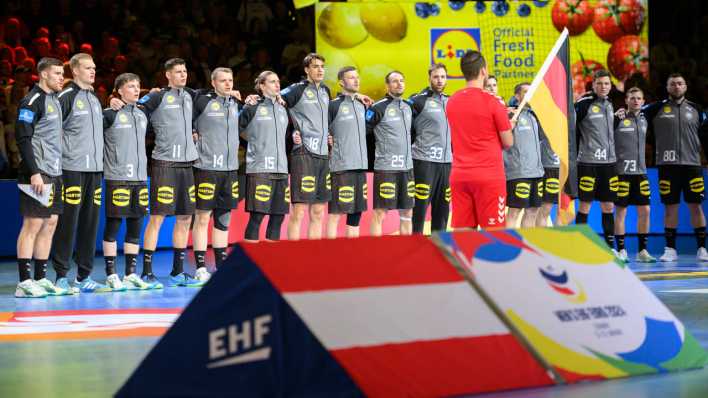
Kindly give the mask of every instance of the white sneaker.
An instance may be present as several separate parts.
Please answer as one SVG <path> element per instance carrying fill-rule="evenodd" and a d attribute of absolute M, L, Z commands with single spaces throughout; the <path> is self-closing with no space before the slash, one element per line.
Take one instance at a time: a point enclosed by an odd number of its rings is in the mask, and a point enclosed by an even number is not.
<path fill-rule="evenodd" d="M 44 278 L 35 282 L 38 286 L 45 290 L 49 296 L 57 296 L 68 295 L 73 294 L 67 290 L 57 286 L 46 278 Z"/>
<path fill-rule="evenodd" d="M 673 248 L 665 247 L 665 248 L 664 252 L 662 256 L 660 256 L 659 261 L 664 262 L 676 262 L 678 259 L 677 251 Z"/>
<path fill-rule="evenodd" d="M 206 268 L 207 267 L 201 267 L 197 269 L 195 273 L 195 279 L 202 282 L 207 282 L 209 279 L 211 275 Z"/>
<path fill-rule="evenodd" d="M 629 258 L 626 249 L 622 249 L 617 253 L 617 257 L 622 261 L 626 263 L 627 262 L 629 262 Z"/>
<path fill-rule="evenodd" d="M 20 298 L 42 298 L 47 297 L 48 293 L 32 279 L 28 279 L 17 284 L 15 293 L 15 297 Z"/>
<path fill-rule="evenodd" d="M 642 249 L 641 251 L 637 253 L 636 260 L 636 262 L 645 263 L 653 263 L 657 261 L 656 258 L 651 255 L 646 249 Z"/>
<path fill-rule="evenodd" d="M 697 260 L 703 262 L 708 261 L 708 252 L 705 247 L 700 247 L 697 252 L 697 254 L 696 256 Z"/>
<path fill-rule="evenodd" d="M 144 282 L 137 274 L 133 273 L 132 274 L 124 276 L 123 281 L 124 286 L 129 290 L 145 290 L 150 289 L 150 284 Z"/>
<path fill-rule="evenodd" d="M 117 274 L 112 274 L 107 277 L 106 281 L 106 285 L 114 291 L 125 291 L 126 289 L 120 278 Z"/>

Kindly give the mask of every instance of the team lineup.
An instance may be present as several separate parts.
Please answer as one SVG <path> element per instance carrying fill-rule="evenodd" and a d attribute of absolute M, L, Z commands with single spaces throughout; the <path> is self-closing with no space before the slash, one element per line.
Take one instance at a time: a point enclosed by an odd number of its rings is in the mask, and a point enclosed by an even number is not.
<path fill-rule="evenodd" d="M 164 64 L 168 86 L 141 96 L 140 76 L 127 72 L 116 77 L 110 107 L 104 110 L 93 91 L 96 69 L 92 56 L 79 52 L 69 62 L 73 80 L 64 85 L 64 63 L 54 58 L 42 58 L 37 65 L 39 81 L 19 104 L 16 137 L 22 159 L 18 184 L 28 184 L 36 195 L 49 194 L 48 206 L 20 190 L 20 212 L 24 219 L 17 243 L 18 281 L 15 297 L 37 297 L 113 291 L 161 289 L 164 285 L 152 272 L 152 260 L 165 216 L 174 216 L 172 270 L 165 283 L 169 287 L 200 287 L 211 277 L 206 265 L 209 223 L 213 219 L 211 243 L 217 269 L 226 259 L 231 212 L 243 198 L 249 217 L 243 238 L 247 242 L 259 242 L 259 230 L 267 215 L 266 241 L 278 241 L 285 217 L 288 213 L 287 240 L 299 240 L 304 217 L 308 216 L 306 235 L 310 239 L 337 238 L 341 217 L 345 216 L 345 237 L 358 237 L 369 194 L 374 195 L 369 234 L 380 237 L 388 210 L 398 211 L 401 235 L 423 232 L 429 206 L 431 231 L 446 231 L 449 218 L 453 228 L 547 226 L 552 206 L 559 201 L 559 162 L 530 106 L 517 110 L 530 84 L 518 83 L 508 107 L 496 94 L 496 79 L 488 74 L 483 55 L 469 50 L 460 60 L 467 87 L 448 97 L 445 93 L 448 69 L 441 63 L 428 68 L 429 86 L 405 99 L 405 78 L 400 71 L 391 71 L 385 76 L 386 96 L 375 101 L 359 92 L 360 80 L 356 67 L 346 66 L 337 71 L 337 96 L 324 84 L 325 58 L 312 52 L 303 59 L 304 79 L 281 90 L 278 74 L 263 70 L 254 82 L 256 94 L 243 99 L 235 89 L 232 69 L 220 67 L 211 71 L 211 88 L 187 88 L 188 73 L 185 60 L 174 58 Z M 659 191 L 665 210 L 664 220 L 666 247 L 659 261 L 677 261 L 676 232 L 681 195 L 688 206 L 697 243 L 697 261 L 708 261 L 705 245 L 706 225 L 701 203 L 705 195 L 700 153 L 708 148 L 708 120 L 699 106 L 685 99 L 686 82 L 678 73 L 667 78 L 668 99 L 647 105 L 639 87 L 626 90 L 625 107 L 616 111 L 608 99 L 611 83 L 609 72 L 600 69 L 593 76 L 592 90 L 575 103 L 579 199 L 576 223 L 586 223 L 593 200 L 601 203 L 603 237 L 620 260 L 629 260 L 625 244 L 625 220 L 628 206 L 637 206 L 638 262 L 657 261 L 647 250 L 650 205 L 645 153 L 647 142 L 654 148 L 659 175 Z M 103 252 L 107 278 L 104 284 L 91 279 L 102 199 L 104 204 Z M 118 276 L 116 240 L 125 220 L 123 279 Z M 194 276 L 183 271 L 190 230 L 196 267 Z M 137 273 L 143 217 L 149 216 L 142 243 L 142 273 Z M 74 282 L 68 280 L 72 259 L 78 265 Z M 46 278 L 49 260 L 56 273 L 55 282 Z M 239 170 L 239 150 L 245 153 L 245 169 Z M 367 186 L 367 170 L 373 169 L 373 188 Z M 148 154 L 149 139 L 154 139 L 154 149 Z"/>

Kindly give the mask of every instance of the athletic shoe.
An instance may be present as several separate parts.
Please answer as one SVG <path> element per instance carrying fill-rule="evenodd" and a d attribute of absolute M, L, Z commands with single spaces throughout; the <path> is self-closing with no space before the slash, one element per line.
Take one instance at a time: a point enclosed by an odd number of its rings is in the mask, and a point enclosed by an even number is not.
<path fill-rule="evenodd" d="M 127 287 L 123 285 L 123 284 L 120 279 L 120 277 L 116 274 L 112 274 L 107 277 L 106 281 L 106 285 L 114 292 L 125 291 L 127 290 Z"/>
<path fill-rule="evenodd" d="M 664 262 L 676 262 L 678 259 L 677 251 L 673 248 L 665 247 L 665 248 L 664 252 L 662 256 L 660 256 L 659 261 Z"/>
<path fill-rule="evenodd" d="M 611 249 L 612 252 L 616 259 L 622 262 L 626 262 L 626 261 L 622 256 L 622 254 L 615 249 Z"/>
<path fill-rule="evenodd" d="M 619 259 L 624 262 L 629 262 L 629 258 L 626 249 L 621 249 L 623 250 L 618 251 L 616 255 L 617 255 L 618 259 Z"/>
<path fill-rule="evenodd" d="M 191 275 L 190 275 L 183 272 L 175 276 L 170 275 L 168 282 L 168 287 L 201 287 L 206 283 L 193 278 Z"/>
<path fill-rule="evenodd" d="M 64 290 L 70 295 L 77 294 L 79 293 L 79 289 L 76 287 L 71 285 L 66 277 L 62 277 L 62 278 L 57 279 L 55 283 L 55 286 Z"/>
<path fill-rule="evenodd" d="M 637 253 L 636 260 L 636 262 L 645 263 L 653 263 L 657 261 L 656 258 L 651 255 L 646 249 L 642 249 L 641 251 Z"/>
<path fill-rule="evenodd" d="M 197 268 L 195 275 L 195 279 L 202 282 L 206 283 L 209 279 L 211 275 L 206 268 L 207 267 L 199 267 L 201 268 Z"/>
<path fill-rule="evenodd" d="M 696 260 L 703 262 L 708 261 L 708 252 L 705 247 L 700 247 L 697 252 L 696 258 L 698 259 Z"/>
<path fill-rule="evenodd" d="M 161 289 L 163 288 L 163 284 L 158 280 L 154 274 L 150 273 L 151 274 L 146 274 L 141 276 L 141 279 L 150 286 L 149 289 Z"/>
<path fill-rule="evenodd" d="M 100 283 L 95 281 L 89 276 L 82 281 L 75 280 L 74 284 L 78 286 L 80 293 L 96 293 L 111 292 L 112 288 Z"/>
<path fill-rule="evenodd" d="M 44 289 L 49 296 L 57 296 L 68 295 L 72 294 L 67 290 L 57 286 L 50 281 L 46 278 L 44 278 L 36 282 L 37 285 Z"/>
<path fill-rule="evenodd" d="M 17 284 L 15 293 L 15 297 L 20 298 L 43 298 L 48 295 L 47 291 L 38 284 L 32 279 L 28 279 Z"/>
<path fill-rule="evenodd" d="M 127 290 L 147 290 L 151 288 L 150 284 L 144 281 L 136 274 L 132 272 L 132 274 L 124 276 L 123 280 L 123 284 Z"/>

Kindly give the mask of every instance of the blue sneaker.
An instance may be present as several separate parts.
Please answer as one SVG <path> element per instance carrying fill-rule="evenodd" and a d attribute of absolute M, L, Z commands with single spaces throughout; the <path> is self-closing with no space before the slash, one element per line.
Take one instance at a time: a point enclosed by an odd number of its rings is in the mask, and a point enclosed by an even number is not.
<path fill-rule="evenodd" d="M 163 289 L 163 284 L 158 280 L 154 274 L 150 273 L 151 274 L 145 274 L 141 276 L 142 281 L 143 281 L 149 285 L 148 289 Z"/>
<path fill-rule="evenodd" d="M 169 275 L 168 287 L 199 287 L 203 286 L 206 282 L 195 279 L 190 275 L 183 272 L 175 276 Z"/>
<path fill-rule="evenodd" d="M 78 286 L 80 293 L 95 293 L 110 292 L 114 290 L 106 285 L 93 281 L 90 276 L 81 281 L 75 280 L 74 284 Z"/>
<path fill-rule="evenodd" d="M 58 288 L 65 290 L 69 295 L 78 294 L 80 290 L 76 287 L 71 285 L 69 282 L 67 277 L 63 277 L 56 280 L 55 285 Z"/>

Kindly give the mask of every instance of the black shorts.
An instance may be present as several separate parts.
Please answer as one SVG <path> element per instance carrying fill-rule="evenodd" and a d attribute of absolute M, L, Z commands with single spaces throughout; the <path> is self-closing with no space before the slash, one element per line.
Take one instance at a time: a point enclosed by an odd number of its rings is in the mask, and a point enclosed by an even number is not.
<path fill-rule="evenodd" d="M 615 202 L 617 198 L 618 184 L 618 178 L 615 164 L 596 164 L 578 163 L 579 193 L 578 197 L 580 201 L 589 202 L 596 200 L 602 202 Z"/>
<path fill-rule="evenodd" d="M 150 214 L 163 215 L 190 215 L 194 214 L 196 200 L 195 195 L 194 176 L 191 163 L 183 163 L 159 161 L 155 160 L 151 168 L 152 172 L 150 186 Z"/>
<path fill-rule="evenodd" d="M 323 203 L 331 200 L 331 178 L 329 172 L 329 159 L 322 157 L 316 157 L 305 150 L 303 146 L 291 155 L 289 164 L 290 170 L 290 181 L 293 203 Z"/>
<path fill-rule="evenodd" d="M 444 198 L 444 203 L 449 205 L 451 198 L 451 192 L 449 180 L 450 179 L 451 163 L 440 163 L 414 159 L 415 199 L 417 201 L 424 201 L 428 204 L 434 196 Z"/>
<path fill-rule="evenodd" d="M 205 170 L 194 168 L 194 177 L 196 189 L 196 208 L 200 210 L 227 209 L 233 209 L 237 207 L 240 199 L 240 190 L 239 177 L 237 171 L 221 171 Z"/>
<path fill-rule="evenodd" d="M 287 214 L 289 211 L 290 195 L 287 174 L 279 174 L 260 173 L 256 174 L 247 174 L 246 191 L 247 189 L 246 204 L 246 211 L 267 214 Z"/>
<path fill-rule="evenodd" d="M 619 179 L 616 205 L 620 207 L 626 207 L 630 205 L 641 206 L 649 205 L 650 201 L 650 184 L 647 175 L 643 174 L 644 175 L 619 175 L 618 178 Z"/>
<path fill-rule="evenodd" d="M 559 173 L 559 168 L 544 168 L 543 187 L 543 193 L 542 202 L 545 203 L 558 204 L 558 195 L 560 190 Z"/>
<path fill-rule="evenodd" d="M 414 205 L 415 189 L 414 174 L 412 169 L 407 171 L 374 171 L 374 201 L 373 205 L 374 209 L 412 209 Z"/>
<path fill-rule="evenodd" d="M 106 217 L 119 218 L 137 218 L 142 217 L 147 214 L 149 199 L 149 192 L 146 182 L 110 181 L 106 179 L 106 202 L 105 213 Z"/>
<path fill-rule="evenodd" d="M 63 213 L 63 184 L 61 176 L 50 176 L 41 174 L 44 184 L 52 184 L 52 190 L 49 197 L 49 205 L 46 207 L 39 203 L 39 202 L 23 192 L 19 190 L 19 207 L 20 213 L 23 217 L 40 218 L 48 218 L 52 215 L 58 215 Z M 18 176 L 18 184 L 30 184 L 30 176 L 20 173 Z"/>
<path fill-rule="evenodd" d="M 353 171 L 346 171 L 331 173 L 332 185 L 332 199 L 329 203 L 328 209 L 329 213 L 336 214 L 351 214 L 366 211 L 367 205 L 368 190 L 366 176 L 366 172 L 362 170 L 357 170 Z"/>
<path fill-rule="evenodd" d="M 663 204 L 679 204 L 682 191 L 685 203 L 700 203 L 704 200 L 705 190 L 702 168 L 698 166 L 690 166 L 670 165 L 668 166 L 659 166 L 658 168 L 660 197 Z"/>
<path fill-rule="evenodd" d="M 507 197 L 507 206 L 511 208 L 516 208 L 520 209 L 540 207 L 542 203 L 544 183 L 543 180 L 543 176 L 538 178 L 508 180 L 506 183 Z"/>

